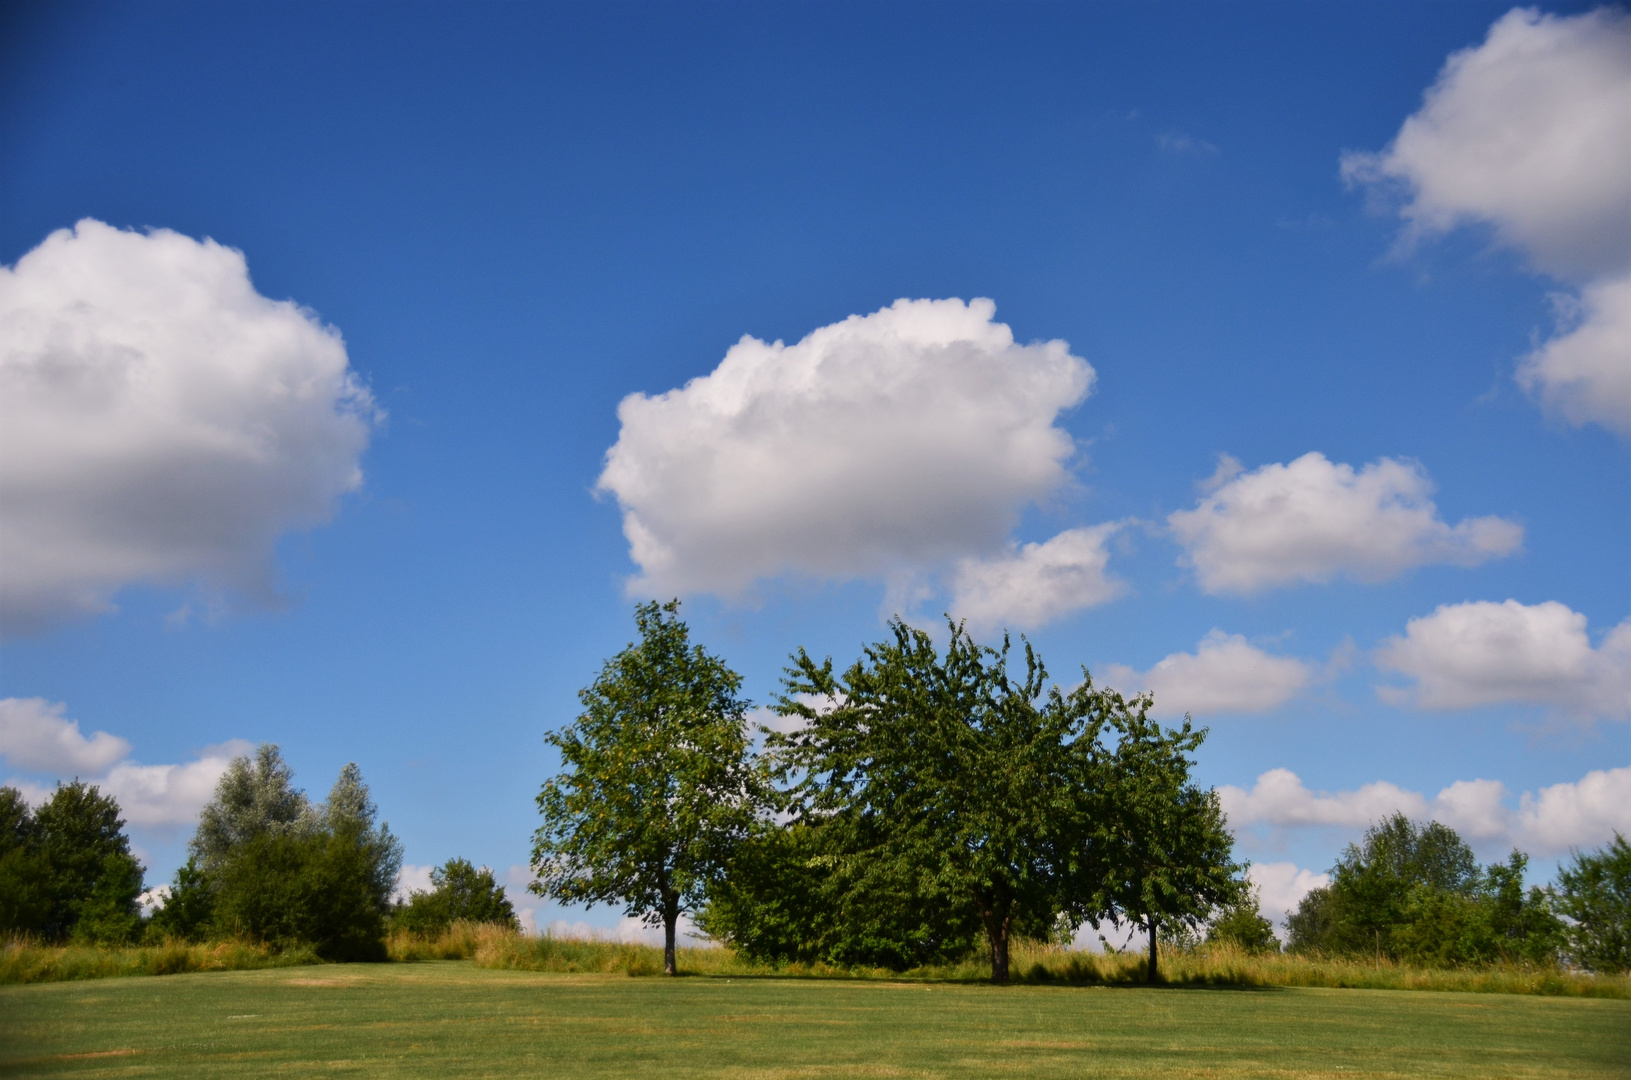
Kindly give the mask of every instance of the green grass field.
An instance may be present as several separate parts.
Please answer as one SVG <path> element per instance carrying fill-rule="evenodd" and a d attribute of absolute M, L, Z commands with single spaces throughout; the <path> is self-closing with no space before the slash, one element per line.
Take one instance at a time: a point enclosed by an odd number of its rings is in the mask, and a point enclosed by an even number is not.
<path fill-rule="evenodd" d="M 448 961 L 235 971 L 0 987 L 0 1075 L 229 1077 L 356 1074 L 401 1077 L 794 1077 L 849 1076 L 936 1077 L 1631 1077 L 1631 1002 L 1608 999 L 1306 988 L 1198 990 L 724 977 L 663 978 L 505 971 Z"/>

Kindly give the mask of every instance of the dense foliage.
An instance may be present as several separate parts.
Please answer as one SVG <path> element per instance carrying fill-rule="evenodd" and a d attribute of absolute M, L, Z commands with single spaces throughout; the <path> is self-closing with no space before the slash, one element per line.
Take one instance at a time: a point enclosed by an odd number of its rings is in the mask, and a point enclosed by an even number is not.
<path fill-rule="evenodd" d="M 741 677 L 701 647 L 690 645 L 688 626 L 677 617 L 678 602 L 642 604 L 635 613 L 640 638 L 606 663 L 595 682 L 579 694 L 584 710 L 569 727 L 546 737 L 560 752 L 564 771 L 544 784 L 536 800 L 544 821 L 535 835 L 531 862 L 538 877 L 530 889 L 560 902 L 610 903 L 665 929 L 665 971 L 675 974 L 675 932 L 680 913 L 697 910 L 740 844 L 755 829 L 764 799 L 752 762 L 745 717 L 749 703 L 739 696 Z"/>
<path fill-rule="evenodd" d="M 1373 955 L 1414 964 L 1447 965 L 1495 961 L 1549 961 L 1556 956 L 1561 928 L 1546 891 L 1536 887 L 1523 891 L 1526 856 L 1514 851 L 1507 863 L 1481 868 L 1471 850 L 1453 830 L 1435 821 L 1422 826 L 1397 813 L 1368 830 L 1360 845 L 1350 845 L 1332 872 L 1331 885 L 1310 892 L 1287 921 L 1291 950 L 1339 955 Z"/>
<path fill-rule="evenodd" d="M 355 763 L 344 767 L 325 803 L 314 806 L 292 783 L 292 774 L 275 745 L 260 746 L 254 756 L 235 759 L 219 782 L 214 797 L 202 813 L 187 865 L 178 870 L 166 902 L 152 917 L 151 934 L 191 939 L 236 938 L 283 947 L 310 945 L 326 960 L 383 960 L 385 926 L 401 858 L 401 845 L 384 824 L 377 823 L 377 809 Z"/>
<path fill-rule="evenodd" d="M 141 930 L 138 897 L 142 893 L 143 867 L 131 854 L 117 802 L 92 785 L 78 781 L 59 785 L 33 813 L 16 788 L 0 788 L 0 930 L 31 934 L 49 940 L 115 944 L 133 940 Z"/>
<path fill-rule="evenodd" d="M 1569 958 L 1589 971 L 1626 973 L 1631 970 L 1631 845 L 1617 832 L 1611 843 L 1599 852 L 1584 854 L 1576 852 L 1570 863 L 1558 871 L 1557 910 L 1567 921 L 1564 929 L 1565 951 Z"/>
<path fill-rule="evenodd" d="M 444 933 L 454 922 L 489 923 L 519 929 L 520 924 L 502 886 L 497 884 L 491 869 L 474 865 L 462 858 L 454 858 L 431 871 L 432 888 L 428 891 L 414 891 L 394 912 L 391 919 L 393 929 L 427 937 Z"/>

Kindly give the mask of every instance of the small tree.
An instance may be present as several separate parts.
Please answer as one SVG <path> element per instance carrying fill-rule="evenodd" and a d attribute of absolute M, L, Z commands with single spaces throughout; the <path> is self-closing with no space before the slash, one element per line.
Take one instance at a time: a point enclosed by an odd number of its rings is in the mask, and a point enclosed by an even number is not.
<path fill-rule="evenodd" d="M 677 917 L 702 905 L 708 886 L 719 878 L 735 847 L 752 829 L 763 801 L 763 787 L 751 763 L 740 675 L 690 640 L 688 628 L 677 616 L 678 602 L 642 604 L 635 610 L 640 639 L 607 661 L 595 682 L 578 694 L 584 710 L 570 726 L 545 738 L 559 750 L 565 770 L 544 784 L 536 801 L 544 821 L 535 834 L 531 863 L 538 877 L 530 891 L 565 902 L 621 904 L 628 913 L 665 928 L 665 973 L 676 975 L 675 938 Z"/>
<path fill-rule="evenodd" d="M 1609 845 L 1588 855 L 1575 851 L 1570 863 L 1558 870 L 1557 909 L 1569 921 L 1564 931 L 1568 957 L 1581 966 L 1597 972 L 1631 972 L 1631 845 L 1617 831 Z"/>
<path fill-rule="evenodd" d="M 893 639 L 865 647 L 863 657 L 838 678 L 829 659 L 818 665 L 801 649 L 788 671 L 779 711 L 802 718 L 803 728 L 770 739 L 799 820 L 808 827 L 865 839 L 834 873 L 847 876 L 852 906 L 870 908 L 870 897 L 908 891 L 925 904 L 973 911 L 988 943 L 994 981 L 1008 980 L 1010 940 L 1017 925 L 1051 928 L 1056 914 L 1068 907 L 1067 884 L 1078 871 L 1079 836 L 1096 784 L 1098 730 L 1104 725 L 1106 701 L 1087 680 L 1069 695 L 1048 685 L 1046 669 L 1027 642 L 1023 678 L 1009 678 L 1007 639 L 1000 650 L 978 645 L 955 623 L 943 656 L 926 634 L 897 620 L 889 624 Z M 811 700 L 831 702 L 831 708 L 814 709 Z M 938 922 L 955 924 L 950 912 Z"/>
<path fill-rule="evenodd" d="M 415 891 L 393 916 L 393 925 L 410 933 L 428 936 L 443 932 L 455 921 L 491 923 L 519 930 L 519 922 L 502 886 L 498 885 L 490 868 L 475 866 L 463 858 L 454 858 L 431 871 L 432 890 Z"/>
<path fill-rule="evenodd" d="M 1261 914 L 1258 890 L 1254 887 L 1243 889 L 1234 902 L 1226 903 L 1208 925 L 1206 939 L 1210 943 L 1228 944 L 1254 954 L 1280 952 L 1280 944 L 1275 934 L 1272 922 Z"/>
<path fill-rule="evenodd" d="M 1094 836 L 1099 846 L 1100 885 L 1090 905 L 1099 915 L 1143 924 L 1149 935 L 1148 982 L 1159 982 L 1157 943 L 1163 923 L 1180 923 L 1194 931 L 1217 908 L 1237 901 L 1244 886 L 1239 877 L 1243 867 L 1232 860 L 1232 841 L 1216 792 L 1189 782 L 1190 756 L 1205 738 L 1205 730 L 1195 731 L 1187 715 L 1181 728 L 1165 729 L 1147 717 L 1150 698 L 1143 695 L 1113 714 L 1118 739 L 1109 764 L 1105 809 Z"/>

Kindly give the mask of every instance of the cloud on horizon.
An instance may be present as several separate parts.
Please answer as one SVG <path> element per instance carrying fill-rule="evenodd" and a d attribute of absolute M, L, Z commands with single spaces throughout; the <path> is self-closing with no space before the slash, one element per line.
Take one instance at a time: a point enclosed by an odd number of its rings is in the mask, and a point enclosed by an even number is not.
<path fill-rule="evenodd" d="M 82 779 L 117 799 L 123 818 L 133 827 L 165 831 L 193 824 L 233 758 L 251 753 L 252 745 L 239 739 L 205 748 L 196 760 L 178 764 L 145 765 L 125 760 L 132 748 L 127 740 L 98 731 L 88 740 L 81 735 L 78 722 L 67 718 L 65 705 L 38 698 L 0 698 L 0 755 L 12 769 L 61 781 Z M 50 795 L 51 788 L 15 777 L 7 781 L 35 805 Z"/>
<path fill-rule="evenodd" d="M 1315 827 L 1360 830 L 1399 811 L 1416 820 L 1436 820 L 1455 829 L 1476 848 L 1497 855 L 1514 846 L 1536 857 L 1553 857 L 1576 847 L 1585 848 L 1607 843 L 1615 832 L 1631 836 L 1631 767 L 1589 771 L 1580 781 L 1556 784 L 1519 795 L 1516 807 L 1510 806 L 1509 792 L 1500 781 L 1480 779 L 1453 783 L 1431 798 L 1380 780 L 1354 790 L 1333 793 L 1311 791 L 1294 772 L 1280 767 L 1261 774 L 1250 790 L 1226 784 L 1217 790 L 1233 831 L 1259 827 L 1281 830 Z"/>
<path fill-rule="evenodd" d="M 328 521 L 340 496 L 361 486 L 360 460 L 377 413 L 372 398 L 350 369 L 340 334 L 291 301 L 273 301 L 255 292 L 241 251 L 161 229 L 139 234 L 89 219 L 52 234 L 0 276 L 0 498 L 7 510 L 0 522 L 0 624 L 8 634 L 40 632 L 64 621 L 110 611 L 119 588 L 138 583 L 172 586 L 196 583 L 216 593 L 276 602 L 274 543 L 284 532 Z"/>

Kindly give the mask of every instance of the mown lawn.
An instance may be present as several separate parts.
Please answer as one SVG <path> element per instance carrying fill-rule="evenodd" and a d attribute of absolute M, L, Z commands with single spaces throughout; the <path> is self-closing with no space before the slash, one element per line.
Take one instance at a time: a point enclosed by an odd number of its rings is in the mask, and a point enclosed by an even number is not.
<path fill-rule="evenodd" d="M 227 1077 L 356 1074 L 399 1077 L 852 1076 L 933 1077 L 1631 1077 L 1631 1001 L 1510 995 L 1319 989 L 1197 990 L 983 985 L 771 978 L 663 978 L 498 971 L 450 962 L 305 967 L 0 987 L 0 1075 Z"/>

